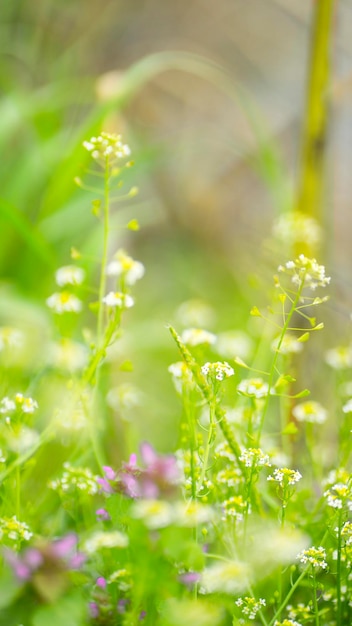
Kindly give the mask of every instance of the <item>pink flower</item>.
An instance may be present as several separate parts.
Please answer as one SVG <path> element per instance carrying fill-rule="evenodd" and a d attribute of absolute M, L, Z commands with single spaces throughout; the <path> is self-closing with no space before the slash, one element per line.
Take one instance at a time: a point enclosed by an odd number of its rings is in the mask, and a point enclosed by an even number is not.
<path fill-rule="evenodd" d="M 143 468 L 138 467 L 135 454 L 131 455 L 128 463 L 124 463 L 119 471 L 115 472 L 110 466 L 103 466 L 104 476 L 97 479 L 102 491 L 108 494 L 119 492 L 131 498 L 136 498 L 155 499 L 159 497 L 172 496 L 177 489 L 180 479 L 180 474 L 175 455 L 158 455 L 154 449 L 149 443 L 146 442 L 141 445 L 141 456 L 144 466 Z"/>
<path fill-rule="evenodd" d="M 52 541 L 41 540 L 37 542 L 37 546 L 28 548 L 21 553 L 17 554 L 8 549 L 4 550 L 5 559 L 12 569 L 15 575 L 20 582 L 30 582 L 39 595 L 46 601 L 51 602 L 55 601 L 64 591 L 68 583 L 68 579 L 67 575 L 70 570 L 80 569 L 86 558 L 84 554 L 77 551 L 77 546 L 78 538 L 73 532 L 63 537 Z"/>

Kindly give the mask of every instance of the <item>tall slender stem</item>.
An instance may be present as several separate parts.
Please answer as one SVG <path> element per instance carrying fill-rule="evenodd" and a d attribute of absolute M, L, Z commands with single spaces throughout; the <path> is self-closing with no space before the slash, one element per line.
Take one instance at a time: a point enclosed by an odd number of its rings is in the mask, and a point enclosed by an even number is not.
<path fill-rule="evenodd" d="M 214 431 L 215 409 L 216 399 L 213 397 L 209 407 L 209 427 L 204 456 L 203 459 L 203 463 L 202 470 L 199 483 L 200 488 L 202 487 L 206 474 L 208 468 L 208 464 L 211 444 L 214 436 Z"/>
<path fill-rule="evenodd" d="M 313 602 L 315 617 L 315 626 L 320 626 L 319 610 L 318 606 L 317 595 L 317 586 L 316 575 L 317 574 L 313 573 L 314 582 L 313 593 Z"/>
<path fill-rule="evenodd" d="M 295 583 L 294 583 L 279 607 L 274 616 L 269 624 L 269 626 L 273 626 L 275 622 L 281 614 L 294 592 L 301 582 L 307 573 L 308 570 L 310 566 L 307 566 L 303 571 L 297 579 Z"/>
<path fill-rule="evenodd" d="M 104 182 L 104 195 L 103 218 L 103 245 L 100 277 L 99 292 L 99 301 L 97 329 L 97 347 L 99 348 L 102 338 L 104 314 L 104 305 L 102 301 L 105 293 L 106 283 L 106 270 L 108 254 L 109 219 L 109 214 L 110 202 L 109 198 L 110 186 L 110 176 L 109 157 L 106 156 Z"/>
<path fill-rule="evenodd" d="M 341 587 L 341 561 L 342 539 L 342 512 L 340 509 L 339 513 L 338 526 L 338 535 L 337 558 L 337 622 L 337 626 L 342 626 L 342 610 Z"/>
<path fill-rule="evenodd" d="M 275 372 L 280 349 L 292 317 L 295 311 L 301 295 L 303 289 L 304 283 L 304 279 L 303 279 L 293 302 L 290 310 L 283 325 L 270 370 L 268 384 L 268 393 L 266 397 L 262 413 L 258 430 L 257 439 L 257 446 L 260 447 L 260 440 L 266 414 L 268 409 L 270 398 L 270 393 L 274 380 Z"/>

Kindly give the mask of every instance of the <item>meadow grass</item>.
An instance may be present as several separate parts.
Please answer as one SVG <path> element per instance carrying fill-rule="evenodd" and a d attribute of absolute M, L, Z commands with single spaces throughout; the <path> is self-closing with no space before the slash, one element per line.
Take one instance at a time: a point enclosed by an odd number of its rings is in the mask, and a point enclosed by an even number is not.
<path fill-rule="evenodd" d="M 336 324 L 327 313 L 331 288 L 329 270 L 313 258 L 324 242 L 321 213 L 322 153 L 315 165 L 309 158 L 309 144 L 315 141 L 316 104 L 329 79 L 325 64 L 319 81 L 314 46 L 328 54 L 331 14 L 319 15 L 325 26 L 313 43 L 311 89 L 307 107 L 300 185 L 296 204 L 281 161 L 251 100 L 218 65 L 191 54 L 161 53 L 144 58 L 125 73 L 117 91 L 69 130 L 64 122 L 69 107 L 79 108 L 89 100 L 93 84 L 84 80 L 80 93 L 51 84 L 23 100 L 16 95 L 1 104 L 5 121 L 0 136 L 3 150 L 20 134 L 22 151 L 10 153 L 10 162 L 1 168 L 3 178 L 16 163 L 17 180 L 8 185 L 8 197 L 0 199 L 3 247 L 2 258 L 9 280 L 2 287 L 0 339 L 1 381 L 0 414 L 1 540 L 0 623 L 9 626 L 135 626 L 179 626 L 192 621 L 199 626 L 237 626 L 249 624 L 269 626 L 348 626 L 352 620 L 350 596 L 352 544 L 350 450 L 352 404 L 350 339 L 340 343 L 324 327 L 324 322 Z M 220 88 L 238 106 L 251 129 L 256 147 L 254 165 L 270 189 L 276 213 L 270 238 L 271 266 L 267 282 L 253 291 L 218 258 L 217 251 L 200 251 L 193 240 L 181 246 L 178 237 L 152 253 L 154 266 L 168 262 L 168 274 L 135 259 L 127 248 L 144 251 L 139 226 L 147 226 L 146 204 L 137 190 L 146 171 L 156 166 L 147 148 L 136 155 L 122 137 L 101 130 L 111 112 L 121 111 L 148 80 L 168 70 L 188 71 Z M 191 266 L 194 289 L 180 287 Z M 325 109 L 317 117 L 325 122 Z"/>

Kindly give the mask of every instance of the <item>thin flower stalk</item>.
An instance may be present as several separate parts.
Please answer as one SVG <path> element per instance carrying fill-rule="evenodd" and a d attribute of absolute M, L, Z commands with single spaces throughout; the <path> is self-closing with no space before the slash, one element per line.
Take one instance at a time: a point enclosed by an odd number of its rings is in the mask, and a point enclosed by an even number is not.
<path fill-rule="evenodd" d="M 287 331 L 288 331 L 292 317 L 295 312 L 303 290 L 304 284 L 304 280 L 302 280 L 292 304 L 292 305 L 287 315 L 278 340 L 277 349 L 275 352 L 272 362 L 269 374 L 268 387 L 269 385 L 269 392 L 265 398 L 257 435 L 257 446 L 260 446 L 261 435 L 270 400 L 270 391 L 273 385 L 275 376 L 277 369 L 277 363 L 280 349 Z"/>

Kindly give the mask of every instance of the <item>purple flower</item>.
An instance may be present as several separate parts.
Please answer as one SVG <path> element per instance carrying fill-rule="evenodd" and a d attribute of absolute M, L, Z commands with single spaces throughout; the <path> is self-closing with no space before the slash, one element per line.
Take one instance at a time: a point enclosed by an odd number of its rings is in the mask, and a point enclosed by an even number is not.
<path fill-rule="evenodd" d="M 36 546 L 28 548 L 18 555 L 10 550 L 4 550 L 5 559 L 12 569 L 15 575 L 20 582 L 30 582 L 40 596 L 46 601 L 52 602 L 56 600 L 64 591 L 68 583 L 68 579 L 67 575 L 69 571 L 79 569 L 85 561 L 86 558 L 84 554 L 77 551 L 77 544 L 78 540 L 75 534 L 71 533 L 63 537 L 50 542 L 50 541 L 41 540 L 37 542 Z"/>
<path fill-rule="evenodd" d="M 189 588 L 193 588 L 195 584 L 197 584 L 199 581 L 201 577 L 199 573 L 190 571 L 180 574 L 179 578 L 180 582 Z"/>
<path fill-rule="evenodd" d="M 103 508 L 100 508 L 96 510 L 96 514 L 98 521 L 110 521 L 111 519 L 111 518 L 107 510 Z"/>
<path fill-rule="evenodd" d="M 98 577 L 96 581 L 96 585 L 102 589 L 106 589 L 107 585 L 107 582 L 105 578 L 103 577 Z"/>
<path fill-rule="evenodd" d="M 180 482 L 180 472 L 175 455 L 158 455 L 149 443 L 145 442 L 141 445 L 141 456 L 146 469 L 142 471 L 140 478 L 142 497 L 149 499 L 154 499 L 160 496 L 168 495 L 172 495 Z"/>
<path fill-rule="evenodd" d="M 95 602 L 89 602 L 89 609 L 90 617 L 94 619 L 99 617 L 99 608 L 97 603 Z"/>
<path fill-rule="evenodd" d="M 122 614 L 126 612 L 127 607 L 129 603 L 129 600 L 126 598 L 122 598 L 118 600 L 117 607 L 117 612 L 120 614 Z"/>
<path fill-rule="evenodd" d="M 128 463 L 124 463 L 119 471 L 115 472 L 110 466 L 104 466 L 104 476 L 97 479 L 102 491 L 108 494 L 119 492 L 131 498 L 138 498 L 155 499 L 159 497 L 170 496 L 174 494 L 180 481 L 180 474 L 175 455 L 158 455 L 154 449 L 150 444 L 145 442 L 141 446 L 141 456 L 144 468 L 137 467 L 136 454 L 131 455 Z"/>

